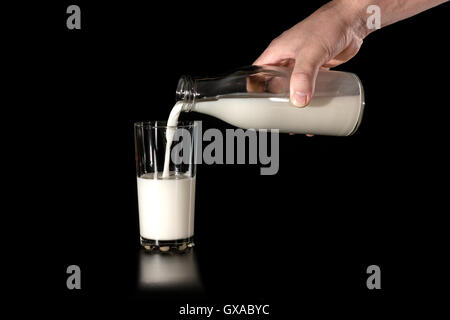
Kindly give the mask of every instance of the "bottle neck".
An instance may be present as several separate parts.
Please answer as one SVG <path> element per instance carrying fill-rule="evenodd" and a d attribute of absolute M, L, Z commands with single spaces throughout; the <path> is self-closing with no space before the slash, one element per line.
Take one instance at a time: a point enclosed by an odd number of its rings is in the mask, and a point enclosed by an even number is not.
<path fill-rule="evenodd" d="M 176 102 L 182 101 L 183 105 L 182 110 L 186 112 L 191 111 L 193 106 L 194 106 L 197 94 L 196 86 L 196 82 L 189 76 L 183 76 L 179 79 L 176 91 Z"/>

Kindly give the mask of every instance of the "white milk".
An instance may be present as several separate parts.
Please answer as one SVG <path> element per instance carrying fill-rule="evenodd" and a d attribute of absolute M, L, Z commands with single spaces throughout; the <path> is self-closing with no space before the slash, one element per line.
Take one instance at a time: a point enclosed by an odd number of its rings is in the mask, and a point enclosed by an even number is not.
<path fill-rule="evenodd" d="M 171 111 L 167 122 L 166 139 L 166 145 L 164 165 L 163 174 L 163 178 L 167 178 L 169 175 L 170 153 L 170 150 L 173 140 L 174 135 L 176 131 L 176 124 L 177 126 L 179 116 L 182 110 L 183 102 L 177 102 L 174 106 Z"/>
<path fill-rule="evenodd" d="M 195 194 L 195 177 L 191 177 L 184 175 L 175 175 L 172 171 L 169 178 L 161 179 L 160 173 L 157 180 L 153 173 L 145 174 L 137 178 L 138 194 L 139 213 L 140 235 L 144 238 L 154 240 L 173 240 L 189 238 L 194 235 L 194 216 Z"/>
<path fill-rule="evenodd" d="M 361 110 L 361 96 L 353 96 L 327 97 L 314 97 L 311 102 L 307 107 L 301 108 L 295 107 L 290 103 L 288 98 L 281 97 L 247 98 L 232 97 L 220 98 L 217 100 L 210 100 L 198 101 L 191 110 L 213 116 L 240 128 L 249 129 L 278 129 L 282 132 L 289 133 L 311 133 L 321 135 L 346 136 L 352 133 L 357 125 Z"/>

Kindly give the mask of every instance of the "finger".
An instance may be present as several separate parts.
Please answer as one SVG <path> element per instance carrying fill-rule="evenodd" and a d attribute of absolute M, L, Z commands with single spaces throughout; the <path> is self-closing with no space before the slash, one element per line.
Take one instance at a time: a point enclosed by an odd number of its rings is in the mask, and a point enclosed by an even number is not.
<path fill-rule="evenodd" d="M 273 64 L 277 62 L 279 52 L 270 46 L 269 47 L 265 49 L 263 53 L 253 62 L 253 65 L 262 65 Z"/>
<path fill-rule="evenodd" d="M 289 80 L 288 78 L 280 77 L 274 77 L 268 81 L 267 86 L 267 90 L 268 92 L 277 94 L 282 93 L 288 93 L 289 91 Z"/>
<path fill-rule="evenodd" d="M 298 107 L 303 107 L 308 105 L 314 92 L 316 78 L 319 70 L 327 56 L 326 52 L 322 49 L 315 46 L 309 46 L 299 50 L 297 54 L 296 63 L 291 76 L 290 91 L 291 102 Z"/>
<path fill-rule="evenodd" d="M 274 39 L 271 43 L 257 59 L 253 63 L 253 65 L 270 65 L 293 66 L 295 56 L 295 52 L 294 48 L 290 44 L 285 41 L 278 39 Z"/>
<path fill-rule="evenodd" d="M 246 81 L 247 92 L 258 93 L 266 92 L 265 91 L 265 87 L 266 79 L 262 76 L 257 74 L 255 75 L 247 76 Z"/>

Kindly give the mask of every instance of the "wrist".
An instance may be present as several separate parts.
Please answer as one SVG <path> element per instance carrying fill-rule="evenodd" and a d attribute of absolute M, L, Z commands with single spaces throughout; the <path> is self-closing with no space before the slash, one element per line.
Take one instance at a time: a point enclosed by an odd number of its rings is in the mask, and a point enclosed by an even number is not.
<path fill-rule="evenodd" d="M 373 30 L 367 27 L 367 20 L 368 16 L 367 11 L 367 7 L 375 1 L 371 0 L 334 0 L 332 1 L 335 5 L 336 12 L 347 26 L 358 38 L 363 39 L 369 35 Z"/>

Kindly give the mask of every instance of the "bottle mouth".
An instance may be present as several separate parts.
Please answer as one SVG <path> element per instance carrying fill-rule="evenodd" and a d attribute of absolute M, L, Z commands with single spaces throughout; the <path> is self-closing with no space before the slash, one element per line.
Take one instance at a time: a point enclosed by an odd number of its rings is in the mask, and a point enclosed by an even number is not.
<path fill-rule="evenodd" d="M 176 91 L 176 101 L 183 101 L 185 105 L 191 105 L 194 103 L 195 97 L 195 93 L 194 82 L 191 76 L 183 75 L 179 79 Z"/>

